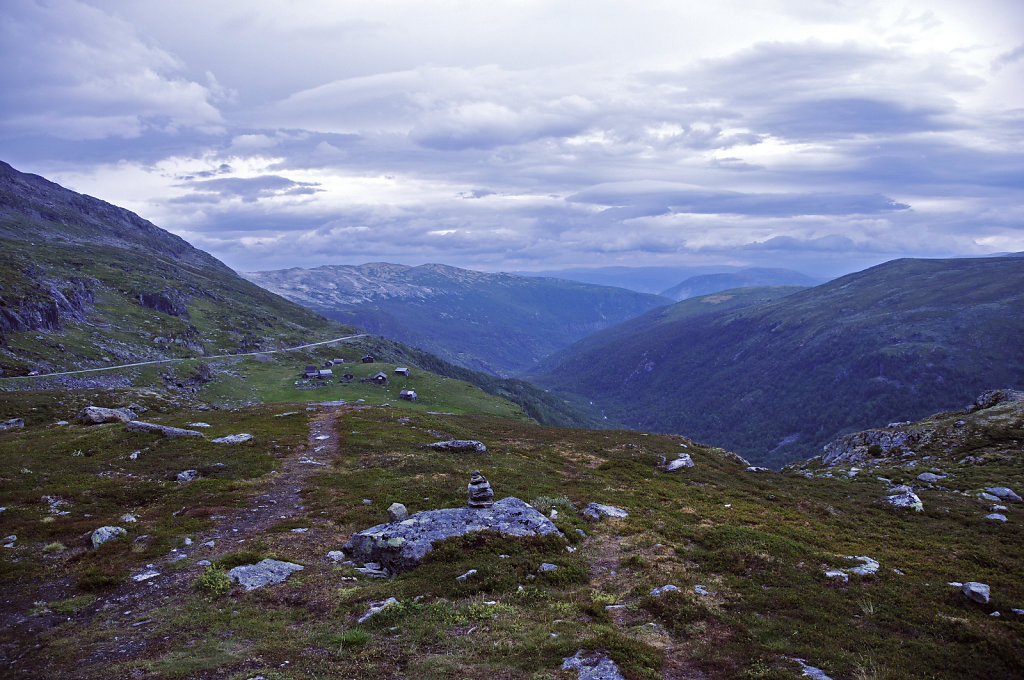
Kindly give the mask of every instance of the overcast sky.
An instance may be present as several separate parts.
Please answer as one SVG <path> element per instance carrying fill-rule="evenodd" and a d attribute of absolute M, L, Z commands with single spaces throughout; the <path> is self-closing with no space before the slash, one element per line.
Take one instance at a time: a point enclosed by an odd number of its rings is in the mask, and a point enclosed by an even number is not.
<path fill-rule="evenodd" d="M 0 160 L 137 212 L 241 270 L 386 261 L 413 264 L 436 262 L 485 270 L 548 269 L 566 266 L 716 264 L 782 266 L 830 276 L 900 256 L 948 256 L 1024 250 L 1024 3 L 1019 0 L 672 0 L 300 1 L 22 0 L 0 8 Z"/>

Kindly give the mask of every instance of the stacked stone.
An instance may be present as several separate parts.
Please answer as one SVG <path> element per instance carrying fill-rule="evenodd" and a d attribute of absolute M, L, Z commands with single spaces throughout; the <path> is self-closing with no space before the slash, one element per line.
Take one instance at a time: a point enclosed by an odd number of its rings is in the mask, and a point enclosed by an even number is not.
<path fill-rule="evenodd" d="M 491 508 L 494 504 L 493 498 L 494 493 L 485 477 L 478 471 L 473 471 L 471 479 L 468 488 L 469 497 L 468 506 L 474 508 Z"/>

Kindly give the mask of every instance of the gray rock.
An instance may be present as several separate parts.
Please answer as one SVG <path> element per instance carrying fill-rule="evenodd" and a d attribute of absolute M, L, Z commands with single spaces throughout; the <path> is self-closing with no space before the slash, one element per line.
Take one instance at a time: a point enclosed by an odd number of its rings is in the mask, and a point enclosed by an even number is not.
<path fill-rule="evenodd" d="M 917 479 L 922 482 L 931 484 L 939 481 L 945 478 L 947 475 L 942 475 L 936 474 L 929 472 L 925 472 L 918 475 Z"/>
<path fill-rule="evenodd" d="M 585 657 L 583 650 L 579 650 L 574 656 L 563 658 L 562 670 L 573 669 L 577 670 L 579 680 L 626 680 L 619 670 L 616 664 L 609 658 L 601 654 L 592 654 Z"/>
<path fill-rule="evenodd" d="M 898 485 L 891 487 L 888 491 L 889 494 L 903 494 L 908 493 L 913 491 L 912 487 L 905 485 Z"/>
<path fill-rule="evenodd" d="M 472 508 L 487 508 L 493 506 L 494 502 L 493 499 L 494 493 L 485 477 L 477 470 L 472 473 L 472 476 L 467 488 L 469 497 L 468 502 L 468 506 Z"/>
<path fill-rule="evenodd" d="M 770 472 L 773 471 L 769 468 L 757 466 L 749 466 L 745 469 L 749 472 L 758 473 Z"/>
<path fill-rule="evenodd" d="M 875 451 L 879 451 L 882 456 L 889 456 L 903 453 L 928 442 L 930 438 L 930 433 L 913 432 L 899 429 L 873 429 L 839 437 L 825 445 L 822 455 L 822 464 L 826 466 L 834 466 L 842 464 L 857 464 L 872 458 Z"/>
<path fill-rule="evenodd" d="M 246 433 L 240 433 L 217 438 L 211 441 L 215 443 L 230 444 L 236 444 L 245 442 L 253 439 L 253 435 Z"/>
<path fill-rule="evenodd" d="M 407 508 L 402 503 L 394 502 L 387 510 L 390 523 L 391 522 L 399 522 L 408 518 L 409 514 Z"/>
<path fill-rule="evenodd" d="M 593 521 L 599 521 L 602 517 L 621 518 L 628 517 L 628 512 L 620 508 L 613 506 L 595 503 L 591 503 L 583 510 L 582 515 L 587 519 Z"/>
<path fill-rule="evenodd" d="M 191 469 L 180 472 L 176 476 L 177 482 L 189 482 L 199 478 L 200 476 L 197 470 Z"/>
<path fill-rule="evenodd" d="M 845 571 L 862 576 L 874 575 L 880 567 L 879 562 L 867 556 L 862 556 L 854 557 L 852 556 L 847 559 L 854 559 L 863 563 L 860 566 L 848 569 Z"/>
<path fill-rule="evenodd" d="M 1003 500 L 997 496 L 984 492 L 978 492 L 977 497 L 981 500 L 989 502 L 997 502 Z"/>
<path fill-rule="evenodd" d="M 974 411 L 990 408 L 999 404 L 1004 403 L 1024 401 L 1024 392 L 1008 389 L 998 389 L 986 391 L 977 397 L 969 410 Z"/>
<path fill-rule="evenodd" d="M 671 472 L 679 469 L 690 468 L 694 467 L 694 462 L 691 456 L 686 453 L 681 453 L 677 458 L 666 465 L 666 471 Z"/>
<path fill-rule="evenodd" d="M 475 569 L 471 569 L 461 575 L 456 577 L 456 581 L 465 581 L 471 576 L 479 572 Z"/>
<path fill-rule="evenodd" d="M 190 427 L 201 428 L 210 428 L 211 426 L 210 424 L 203 422 L 194 422 L 186 424 Z"/>
<path fill-rule="evenodd" d="M 126 529 L 116 526 L 103 526 L 93 531 L 91 535 L 91 540 L 93 547 L 98 547 L 104 543 L 127 535 Z"/>
<path fill-rule="evenodd" d="M 115 422 L 127 422 L 135 420 L 136 414 L 128 409 L 114 409 L 92 406 L 88 406 L 78 413 L 77 420 L 84 425 L 94 425 Z"/>
<path fill-rule="evenodd" d="M 173 438 L 182 436 L 193 437 L 203 437 L 204 435 L 198 431 L 159 425 L 140 421 L 132 420 L 126 423 L 126 429 L 130 431 L 157 433 L 169 438 Z"/>
<path fill-rule="evenodd" d="M 990 596 L 990 587 L 986 584 L 978 582 L 965 582 L 962 587 L 962 593 L 970 600 L 982 604 L 987 604 Z"/>
<path fill-rule="evenodd" d="M 450 508 L 416 513 L 400 522 L 382 524 L 357 532 L 344 547 L 345 552 L 358 562 L 377 562 L 390 572 L 398 573 L 411 570 L 420 564 L 423 558 L 432 548 L 433 542 L 482 530 L 489 530 L 512 536 L 529 536 L 541 534 L 562 534 L 548 518 L 519 499 L 507 496 L 489 508 Z"/>
<path fill-rule="evenodd" d="M 656 597 L 668 592 L 679 592 L 680 590 L 676 585 L 668 584 L 663 586 L 655 588 L 650 591 L 650 595 Z"/>
<path fill-rule="evenodd" d="M 483 452 L 487 451 L 486 447 L 482 442 L 475 440 L 448 440 L 428 444 L 427 448 L 438 451 L 453 452 L 466 452 L 470 451 Z"/>
<path fill-rule="evenodd" d="M 711 592 L 707 590 L 707 588 L 703 585 L 698 584 L 694 586 L 694 592 L 699 595 L 704 596 L 710 596 Z"/>
<path fill-rule="evenodd" d="M 1006 516 L 1002 514 L 998 513 L 992 513 L 985 516 L 986 519 L 1004 522 L 1008 521 L 1007 520 Z"/>
<path fill-rule="evenodd" d="M 12 429 L 20 428 L 24 428 L 24 420 L 21 418 L 13 418 L 0 423 L 0 431 L 4 431 Z"/>
<path fill-rule="evenodd" d="M 343 551 L 337 550 L 327 552 L 327 557 L 334 562 L 338 562 L 343 561 L 346 557 Z"/>
<path fill-rule="evenodd" d="M 849 577 L 847 573 L 843 570 L 829 570 L 824 572 L 825 577 L 830 579 L 839 580 L 845 583 L 849 581 Z"/>
<path fill-rule="evenodd" d="M 537 571 L 541 573 L 555 571 L 558 569 L 558 566 L 552 563 L 542 562 Z"/>
<path fill-rule="evenodd" d="M 1004 501 L 1011 502 L 1021 502 L 1022 498 L 1012 490 L 1007 487 L 1001 486 L 999 487 L 987 487 L 986 491 Z"/>
<path fill-rule="evenodd" d="M 268 585 L 280 583 L 287 579 L 293 572 L 304 569 L 302 565 L 267 558 L 255 564 L 238 566 L 230 570 L 227 575 L 230 579 L 239 583 L 248 591 Z"/>
<path fill-rule="evenodd" d="M 210 566 L 212 565 L 211 561 L 206 559 L 203 559 L 196 562 L 197 567 L 198 566 Z"/>
<path fill-rule="evenodd" d="M 387 608 L 387 607 L 399 604 L 399 602 L 395 597 L 390 597 L 382 601 L 371 602 L 369 608 L 366 613 L 357 620 L 358 623 L 363 623 L 368 620 L 373 616 Z"/>
<path fill-rule="evenodd" d="M 910 492 L 902 493 L 888 496 L 887 501 L 895 507 L 904 508 L 912 508 L 918 512 L 923 511 L 923 502 L 914 492 Z"/>

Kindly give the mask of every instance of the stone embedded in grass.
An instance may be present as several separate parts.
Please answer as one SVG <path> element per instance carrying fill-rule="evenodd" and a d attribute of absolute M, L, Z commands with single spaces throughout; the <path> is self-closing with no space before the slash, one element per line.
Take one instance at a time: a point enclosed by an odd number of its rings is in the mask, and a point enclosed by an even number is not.
<path fill-rule="evenodd" d="M 239 583 L 248 591 L 268 585 L 280 583 L 287 579 L 294 571 L 303 570 L 303 566 L 288 562 L 267 558 L 255 564 L 238 566 L 230 570 L 227 575 L 230 579 Z"/>
<path fill-rule="evenodd" d="M 985 516 L 985 520 L 986 519 L 1003 522 L 1007 522 L 1007 518 L 1005 515 L 998 513 L 992 513 Z"/>
<path fill-rule="evenodd" d="M 801 677 L 809 677 L 813 680 L 833 680 L 821 669 L 807 664 L 804 659 L 798 658 L 791 659 L 796 662 L 801 666 L 802 672 Z"/>
<path fill-rule="evenodd" d="M 343 551 L 337 550 L 327 552 L 327 558 L 334 562 L 338 562 L 343 561 L 346 557 Z"/>
<path fill-rule="evenodd" d="M 851 556 L 847 559 L 853 559 L 863 562 L 860 566 L 845 570 L 854 574 L 862 576 L 874 575 L 878 570 L 880 566 L 878 561 L 866 556 L 859 556 L 855 557 Z"/>
<path fill-rule="evenodd" d="M 13 418 L 0 423 L 0 431 L 3 431 L 11 429 L 20 428 L 24 428 L 24 420 L 21 418 Z"/>
<path fill-rule="evenodd" d="M 103 526 L 93 531 L 91 535 L 91 540 L 93 547 L 97 547 L 111 540 L 127 536 L 127 532 L 124 528 L 116 526 Z"/>
<path fill-rule="evenodd" d="M 650 595 L 656 597 L 668 592 L 679 592 L 680 590 L 678 587 L 672 584 L 668 584 L 663 586 L 655 588 L 650 591 Z"/>
<path fill-rule="evenodd" d="M 694 462 L 691 456 L 686 453 L 680 453 L 676 459 L 668 463 L 665 468 L 667 472 L 671 472 L 679 469 L 690 468 L 694 467 Z"/>
<path fill-rule="evenodd" d="M 976 495 L 979 499 L 987 502 L 997 502 L 1003 499 L 992 494 L 984 492 L 980 492 Z"/>
<path fill-rule="evenodd" d="M 124 522 L 130 523 L 134 523 L 138 522 L 138 518 L 134 515 L 130 513 L 125 513 L 127 514 L 122 515 L 120 519 Z"/>
<path fill-rule="evenodd" d="M 427 448 L 438 451 L 455 452 L 466 452 L 470 451 L 483 452 L 487 451 L 486 447 L 482 442 L 475 440 L 454 440 L 454 439 L 434 443 L 426 445 Z"/>
<path fill-rule="evenodd" d="M 211 426 L 210 424 L 203 422 L 195 422 L 191 423 L 187 423 L 188 427 L 206 428 L 210 428 Z"/>
<path fill-rule="evenodd" d="M 200 475 L 197 470 L 189 469 L 181 472 L 176 475 L 176 481 L 183 483 L 193 481 L 201 476 Z"/>
<path fill-rule="evenodd" d="M 555 571 L 558 569 L 558 566 L 552 563 L 542 562 L 537 571 L 541 573 Z"/>
<path fill-rule="evenodd" d="M 990 596 L 990 587 L 986 584 L 978 582 L 965 582 L 962 587 L 962 593 L 970 600 L 982 604 L 987 604 Z"/>
<path fill-rule="evenodd" d="M 211 440 L 215 443 L 232 444 L 242 443 L 253 439 L 253 435 L 246 433 L 238 433 L 240 434 L 229 435 Z"/>
<path fill-rule="evenodd" d="M 456 581 L 465 581 L 471 576 L 477 573 L 477 569 L 471 569 L 461 575 L 456 577 Z"/>
<path fill-rule="evenodd" d="M 942 475 L 929 472 L 925 472 L 918 475 L 917 479 L 922 482 L 931 484 L 939 481 L 945 478 L 947 475 Z"/>
<path fill-rule="evenodd" d="M 593 521 L 599 521 L 602 517 L 619 518 L 623 518 L 628 517 L 628 512 L 615 506 L 596 503 L 591 503 L 583 510 L 582 515 L 587 519 Z"/>
<path fill-rule="evenodd" d="M 116 422 L 125 422 L 134 421 L 136 417 L 135 413 L 128 409 L 114 409 L 92 406 L 88 406 L 78 413 L 77 420 L 84 425 L 93 425 Z"/>
<path fill-rule="evenodd" d="M 704 596 L 710 596 L 711 592 L 707 590 L 707 588 L 703 585 L 698 584 L 694 586 L 694 592 L 699 595 Z"/>
<path fill-rule="evenodd" d="M 198 431 L 159 425 L 141 421 L 131 420 L 126 425 L 126 430 L 131 431 L 144 432 L 161 434 L 168 438 L 185 437 L 203 437 L 204 435 Z"/>
<path fill-rule="evenodd" d="M 369 608 L 366 613 L 357 620 L 358 623 L 363 623 L 368 620 L 373 616 L 390 606 L 399 604 L 399 601 L 395 597 L 390 597 L 385 600 L 373 602 L 370 603 Z"/>
<path fill-rule="evenodd" d="M 985 491 L 994 496 L 999 500 L 1010 502 L 1021 502 L 1022 498 L 1010 488 L 1003 486 L 998 487 L 987 487 Z"/>
<path fill-rule="evenodd" d="M 923 503 L 919 497 L 912 491 L 908 491 L 904 493 L 900 493 L 888 496 L 887 500 L 892 506 L 900 508 L 911 508 L 918 512 L 923 511 Z"/>
<path fill-rule="evenodd" d="M 841 570 L 829 570 L 824 572 L 824 576 L 828 578 L 841 581 L 845 583 L 849 581 L 849 576 L 845 571 Z"/>
<path fill-rule="evenodd" d="M 584 650 L 578 650 L 574 656 L 563 658 L 562 670 L 573 669 L 577 670 L 579 680 L 625 680 L 618 667 L 610 658 L 601 654 L 595 654 L 584 656 Z"/>
<path fill-rule="evenodd" d="M 408 518 L 409 514 L 407 508 L 402 503 L 394 502 L 387 510 L 390 523 L 391 522 L 399 522 Z"/>
<path fill-rule="evenodd" d="M 760 473 L 773 471 L 769 468 L 756 466 L 749 466 L 745 469 L 749 472 Z"/>

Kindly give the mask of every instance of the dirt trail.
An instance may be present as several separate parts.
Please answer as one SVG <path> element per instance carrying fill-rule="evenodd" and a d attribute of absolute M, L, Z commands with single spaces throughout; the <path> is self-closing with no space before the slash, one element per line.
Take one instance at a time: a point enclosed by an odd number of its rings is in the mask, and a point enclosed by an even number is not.
<path fill-rule="evenodd" d="M 280 472 L 269 474 L 263 490 L 250 496 L 248 506 L 212 516 L 216 526 L 190 537 L 193 544 L 179 548 L 139 569 L 114 592 L 100 597 L 91 605 L 71 614 L 46 613 L 33 616 L 29 614 L 33 602 L 60 600 L 80 594 L 70 582 L 43 584 L 32 593 L 19 598 L 18 605 L 3 616 L 8 638 L 22 643 L 0 645 L 0 666 L 18 677 L 36 677 L 40 669 L 30 655 L 32 643 L 47 631 L 57 626 L 90 625 L 90 619 L 105 619 L 110 636 L 92 648 L 86 666 L 140 656 L 149 644 L 147 628 L 159 622 L 154 610 L 186 595 L 205 567 L 197 562 L 244 549 L 249 541 L 262 535 L 271 527 L 291 519 L 306 518 L 300 494 L 307 477 L 323 469 L 340 452 L 335 423 L 348 406 L 322 407 L 310 420 L 307 443 L 279 455 Z M 187 560 L 187 566 L 176 569 L 172 562 Z M 29 655 L 27 662 L 18 662 Z"/>

